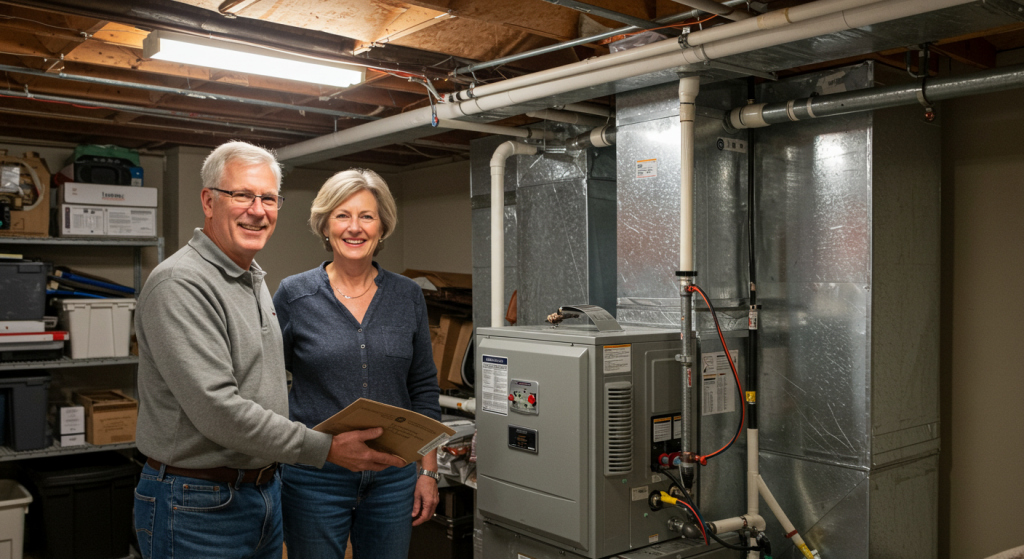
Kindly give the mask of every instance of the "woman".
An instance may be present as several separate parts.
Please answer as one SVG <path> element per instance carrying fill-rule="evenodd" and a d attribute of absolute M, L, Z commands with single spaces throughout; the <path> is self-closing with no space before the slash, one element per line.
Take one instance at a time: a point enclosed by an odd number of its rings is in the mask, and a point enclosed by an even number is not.
<path fill-rule="evenodd" d="M 291 418 L 313 427 L 361 397 L 412 410 L 440 420 L 439 391 L 431 350 L 426 304 L 419 286 L 410 280 L 381 268 L 373 259 L 397 223 L 396 205 L 383 178 L 370 170 L 349 170 L 334 175 L 322 187 L 312 205 L 309 224 L 334 258 L 314 269 L 285 279 L 273 298 L 284 339 L 286 366 L 294 378 L 289 398 Z M 344 558 L 347 538 L 351 536 L 354 558 L 403 559 L 407 556 L 412 527 L 430 519 L 438 502 L 436 452 L 423 456 L 422 469 L 415 464 L 373 472 L 354 472 L 329 463 L 321 470 L 300 466 L 287 466 L 282 473 L 282 505 L 285 539 L 290 559 Z"/>

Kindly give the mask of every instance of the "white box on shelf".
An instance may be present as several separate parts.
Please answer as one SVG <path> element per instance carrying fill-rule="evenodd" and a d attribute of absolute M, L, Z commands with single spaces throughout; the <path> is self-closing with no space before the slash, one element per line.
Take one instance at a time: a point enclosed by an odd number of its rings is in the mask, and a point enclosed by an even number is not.
<path fill-rule="evenodd" d="M 21 559 L 23 555 L 24 530 L 24 520 L 28 512 L 29 505 L 34 501 L 31 495 L 21 484 L 13 480 L 3 479 L 0 483 L 0 545 L 9 552 L 3 556 L 15 559 Z"/>
<path fill-rule="evenodd" d="M 86 430 L 85 414 L 85 410 L 83 406 L 62 405 L 58 409 L 58 421 L 56 427 L 60 435 L 67 435 L 84 434 Z"/>
<path fill-rule="evenodd" d="M 59 187 L 59 202 L 71 204 L 109 206 L 146 207 L 154 208 L 158 206 L 158 189 L 152 188 L 129 186 L 118 186 L 72 182 L 67 182 Z"/>
<path fill-rule="evenodd" d="M 61 204 L 59 212 L 59 236 L 94 236 L 117 237 L 156 237 L 156 208 L 90 206 Z"/>
<path fill-rule="evenodd" d="M 45 332 L 45 321 L 0 321 L 0 333 L 28 333 Z"/>
<path fill-rule="evenodd" d="M 59 446 L 64 447 L 82 446 L 86 444 L 86 437 L 85 433 L 77 433 L 79 434 L 67 435 L 59 435 Z"/>
<path fill-rule="evenodd" d="M 72 359 L 110 357 L 125 357 L 129 355 L 130 340 L 133 312 L 136 306 L 136 299 L 60 299 L 60 321 L 70 334 L 70 342 L 67 346 L 69 355 Z"/>

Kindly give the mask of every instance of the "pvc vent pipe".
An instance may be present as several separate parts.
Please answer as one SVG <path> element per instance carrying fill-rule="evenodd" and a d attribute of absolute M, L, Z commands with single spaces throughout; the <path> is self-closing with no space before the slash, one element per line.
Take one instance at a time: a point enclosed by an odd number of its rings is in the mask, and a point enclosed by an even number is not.
<path fill-rule="evenodd" d="M 580 150 L 592 147 L 598 148 L 613 145 L 616 139 L 617 127 L 613 125 L 604 125 L 596 128 L 572 138 L 566 142 L 566 149 L 571 150 Z"/>
<path fill-rule="evenodd" d="M 520 142 L 508 141 L 498 146 L 493 155 L 490 162 L 491 182 L 491 216 L 491 327 L 500 327 L 504 325 L 504 255 L 504 174 L 507 157 L 520 154 L 535 155 L 538 151 L 537 147 Z"/>

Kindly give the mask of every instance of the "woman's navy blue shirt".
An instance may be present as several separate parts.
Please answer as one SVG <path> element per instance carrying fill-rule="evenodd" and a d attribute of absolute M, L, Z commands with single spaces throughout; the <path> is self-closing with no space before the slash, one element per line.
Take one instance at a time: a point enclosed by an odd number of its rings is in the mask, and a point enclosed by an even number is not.
<path fill-rule="evenodd" d="M 325 268 L 328 262 L 323 262 L 319 267 L 284 279 L 273 298 L 284 341 L 285 365 L 294 378 L 289 398 L 290 417 L 312 428 L 361 397 L 410 410 L 440 420 L 436 366 L 433 361 L 426 306 L 421 288 L 412 280 L 385 270 L 377 264 L 376 291 L 361 324 L 335 297 Z"/>

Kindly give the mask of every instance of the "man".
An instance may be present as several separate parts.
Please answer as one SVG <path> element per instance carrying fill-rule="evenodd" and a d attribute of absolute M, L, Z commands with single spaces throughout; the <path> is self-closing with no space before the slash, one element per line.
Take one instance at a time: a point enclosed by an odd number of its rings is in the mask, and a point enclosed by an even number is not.
<path fill-rule="evenodd" d="M 322 467 L 326 460 L 358 472 L 403 465 L 401 459 L 369 449 L 363 441 L 380 436 L 381 429 L 352 432 L 332 437 L 289 420 L 282 337 L 263 271 L 252 259 L 272 235 L 283 199 L 280 195 L 280 166 L 268 151 L 242 142 L 231 142 L 216 149 L 202 165 L 204 221 L 188 244 L 154 269 L 140 296 L 135 318 L 140 357 L 138 381 L 140 406 L 137 433 L 138 448 L 148 459 L 135 494 L 135 526 L 143 558 L 281 558 L 282 530 L 277 462 L 300 463 Z"/>

